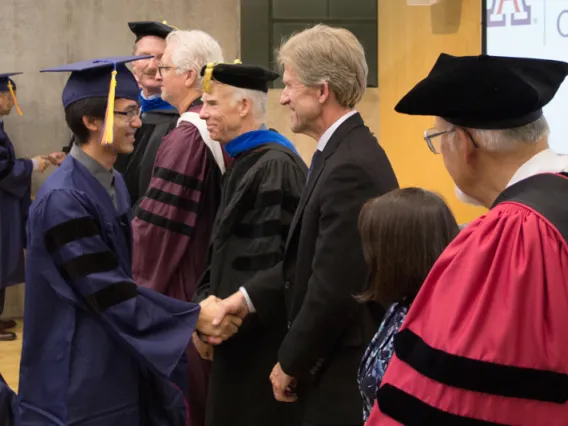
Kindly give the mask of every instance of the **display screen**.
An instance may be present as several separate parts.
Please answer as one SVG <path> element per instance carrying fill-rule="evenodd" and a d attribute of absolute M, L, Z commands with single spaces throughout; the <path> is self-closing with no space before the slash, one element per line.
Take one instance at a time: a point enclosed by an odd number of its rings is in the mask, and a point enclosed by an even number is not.
<path fill-rule="evenodd" d="M 568 63 L 568 0 L 486 0 L 485 35 L 484 45 L 486 53 L 490 55 L 524 57 L 561 60 Z M 553 100 L 544 109 L 545 116 L 548 120 L 551 130 L 549 142 L 551 148 L 557 152 L 568 154 L 568 78 L 563 84 Z"/>

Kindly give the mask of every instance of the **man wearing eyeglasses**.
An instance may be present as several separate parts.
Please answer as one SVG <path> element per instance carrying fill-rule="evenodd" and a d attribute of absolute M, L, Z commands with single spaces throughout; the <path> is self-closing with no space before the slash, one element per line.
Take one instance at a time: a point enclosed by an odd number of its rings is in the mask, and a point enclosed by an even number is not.
<path fill-rule="evenodd" d="M 204 120 L 198 118 L 201 107 L 201 78 L 198 72 L 209 62 L 223 62 L 222 51 L 217 41 L 203 31 L 175 31 L 167 36 L 167 45 L 163 56 L 158 64 L 158 73 L 156 77 L 162 86 L 162 98 L 176 108 L 180 115 L 177 127 L 164 138 L 157 153 L 152 177 L 148 190 L 134 211 L 133 228 L 134 245 L 133 250 L 133 274 L 137 283 L 177 299 L 191 301 L 196 291 L 198 282 L 206 267 L 207 250 L 220 197 L 222 175 L 225 171 L 226 159 L 220 144 L 211 139 Z M 203 360 L 193 345 L 188 345 L 187 354 L 188 368 L 180 367 L 178 385 L 188 389 L 192 426 L 204 425 L 205 407 L 210 360 Z M 194 344 L 202 344 L 197 338 Z"/>
<path fill-rule="evenodd" d="M 436 129 L 427 131 L 425 138 L 432 152 L 442 155 L 445 166 L 460 191 L 489 209 L 488 213 L 470 223 L 441 255 L 421 288 L 396 339 L 395 352 L 377 395 L 377 402 L 368 421 L 367 426 L 418 425 L 565 425 L 568 418 L 568 239 L 568 156 L 555 153 L 548 146 L 549 127 L 542 110 L 553 98 L 568 74 L 568 63 L 547 60 L 482 56 L 458 57 L 442 54 L 427 77 L 416 85 L 395 107 L 399 113 L 436 117 Z"/>
<path fill-rule="evenodd" d="M 152 174 L 155 157 L 163 138 L 176 126 L 179 115 L 174 107 L 161 98 L 161 83 L 156 77 L 158 73 L 158 64 L 162 57 L 166 46 L 165 37 L 175 29 L 165 22 L 141 21 L 128 23 L 129 28 L 135 35 L 134 55 L 151 55 L 151 58 L 135 61 L 132 65 L 132 70 L 140 88 L 139 100 L 141 104 L 141 115 L 142 125 L 136 132 L 133 152 L 126 154 L 119 154 L 114 168 L 123 175 L 130 195 L 132 206 L 136 205 L 145 193 L 149 185 Z"/>

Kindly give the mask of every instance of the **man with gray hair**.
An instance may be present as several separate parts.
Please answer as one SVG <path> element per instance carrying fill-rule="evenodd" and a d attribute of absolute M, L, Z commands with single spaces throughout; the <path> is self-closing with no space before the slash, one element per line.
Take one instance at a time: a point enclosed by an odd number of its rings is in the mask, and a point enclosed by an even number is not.
<path fill-rule="evenodd" d="M 216 64 L 203 68 L 204 83 L 203 106 L 201 117 L 206 120 L 212 138 L 221 142 L 234 161 L 223 182 L 222 199 L 213 233 L 208 269 L 199 287 L 197 300 L 204 300 L 210 295 L 222 298 L 230 296 L 256 277 L 280 264 L 293 215 L 298 205 L 306 177 L 307 168 L 290 141 L 275 131 L 267 129 L 265 124 L 268 84 L 279 75 L 262 67 L 240 64 Z M 248 318 L 237 337 L 215 347 L 207 405 L 207 426 L 295 426 L 301 419 L 300 407 L 295 404 L 282 404 L 274 399 L 268 376 L 277 359 L 278 348 L 287 330 L 283 303 L 281 299 L 271 307 L 274 315 L 271 321 L 263 322 L 254 315 Z"/>
<path fill-rule="evenodd" d="M 227 311 L 242 315 L 254 311 L 264 323 L 280 313 L 273 308 L 281 303 L 284 294 L 289 330 L 279 350 L 278 360 L 271 375 L 274 397 L 278 400 L 301 405 L 305 413 L 304 421 L 309 425 L 362 425 L 362 404 L 356 379 L 362 356 L 384 313 L 369 306 L 357 303 L 353 296 L 361 293 L 367 288 L 369 273 L 364 260 L 357 224 L 360 209 L 366 201 L 398 187 L 397 180 L 387 156 L 354 107 L 361 100 L 366 87 L 368 70 L 363 47 L 354 35 L 346 29 L 318 25 L 291 37 L 279 50 L 278 59 L 284 70 L 281 103 L 289 107 L 292 132 L 307 134 L 317 141 L 317 150 L 313 157 L 306 187 L 290 228 L 285 254 L 280 269 L 275 269 L 246 283 L 243 290 L 222 303 Z"/>
<path fill-rule="evenodd" d="M 151 55 L 151 58 L 135 61 L 132 66 L 133 73 L 140 87 L 140 95 L 142 128 L 137 129 L 135 136 L 134 149 L 131 153 L 118 155 L 114 168 L 123 175 L 130 197 L 132 206 L 137 205 L 149 186 L 152 174 L 155 157 L 163 138 L 176 126 L 179 115 L 174 107 L 161 98 L 161 84 L 157 77 L 158 73 L 158 64 L 162 57 L 166 46 L 166 36 L 175 29 L 164 22 L 138 21 L 128 23 L 130 30 L 135 34 L 134 55 Z"/>
<path fill-rule="evenodd" d="M 177 127 L 164 138 L 157 153 L 149 188 L 134 212 L 133 226 L 133 276 L 137 283 L 163 294 L 185 301 L 192 301 L 198 282 L 205 269 L 207 249 L 220 197 L 221 180 L 226 166 L 226 160 L 220 144 L 211 139 L 205 122 L 198 117 L 201 106 L 201 78 L 198 73 L 207 63 L 223 61 L 222 51 L 217 41 L 205 32 L 195 31 L 174 31 L 168 35 L 166 49 L 158 65 L 158 79 L 162 86 L 162 98 L 175 107 L 180 114 Z M 192 426 L 204 426 L 205 402 L 208 378 L 208 362 L 203 361 L 191 343 L 187 351 L 189 376 L 183 373 L 184 366 L 179 367 L 179 384 L 188 390 Z M 183 383 L 183 378 L 189 378 L 188 383 Z"/>
<path fill-rule="evenodd" d="M 568 156 L 555 153 L 548 148 L 548 125 L 542 110 L 553 98 L 568 73 L 568 63 L 547 60 L 482 56 L 457 57 L 442 54 L 427 77 L 416 85 L 396 106 L 397 111 L 405 114 L 435 116 L 436 126 L 425 133 L 426 142 L 433 153 L 442 155 L 445 166 L 459 190 L 467 199 L 490 209 L 488 213 L 469 224 L 440 256 L 411 306 L 395 342 L 396 355 L 392 358 L 378 392 L 377 402 L 368 421 L 368 426 L 413 425 L 564 425 L 568 416 L 568 260 Z"/>

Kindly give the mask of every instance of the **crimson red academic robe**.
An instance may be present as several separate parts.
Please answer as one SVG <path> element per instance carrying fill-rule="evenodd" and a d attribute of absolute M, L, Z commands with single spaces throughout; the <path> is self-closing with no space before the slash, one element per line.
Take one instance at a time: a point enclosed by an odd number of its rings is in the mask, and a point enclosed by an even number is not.
<path fill-rule="evenodd" d="M 508 188 L 487 215 L 470 224 L 444 252 L 434 266 L 413 304 L 395 340 L 395 352 L 378 392 L 377 402 L 368 421 L 367 426 L 414 425 L 568 425 L 568 269 L 568 180 L 557 175 L 547 174 L 534 176 Z M 517 201 L 524 198 L 532 200 L 529 204 Z"/>
<path fill-rule="evenodd" d="M 164 138 L 157 154 L 150 186 L 135 212 L 135 217 L 132 224 L 134 240 L 133 251 L 133 277 L 138 284 L 183 301 L 191 301 L 196 290 L 198 281 L 205 269 L 207 249 L 220 196 L 221 172 L 197 128 L 189 122 L 183 121 Z M 191 342 L 186 354 L 189 367 L 188 387 L 192 426 L 202 426 L 204 422 L 207 387 L 210 363 L 201 359 Z M 199 112 L 201 105 L 191 107 L 190 112 Z"/>

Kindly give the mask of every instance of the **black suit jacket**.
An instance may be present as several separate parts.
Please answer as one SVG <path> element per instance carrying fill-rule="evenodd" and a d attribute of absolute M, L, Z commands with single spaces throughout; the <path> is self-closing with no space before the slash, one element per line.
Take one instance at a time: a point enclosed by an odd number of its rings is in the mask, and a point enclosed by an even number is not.
<path fill-rule="evenodd" d="M 347 119 L 334 133 L 312 169 L 290 229 L 283 264 L 245 286 L 261 320 L 269 320 L 277 305 L 284 301 L 288 317 L 288 333 L 279 349 L 279 361 L 284 372 L 298 379 L 298 396 L 306 411 L 305 421 L 317 424 L 356 424 L 362 421 L 362 403 L 356 380 L 358 367 L 365 349 L 376 330 L 383 313 L 378 306 L 358 303 L 353 296 L 363 292 L 368 285 L 369 273 L 365 263 L 357 223 L 361 207 L 368 200 L 397 188 L 398 183 L 388 158 L 359 115 L 355 114 Z"/>

